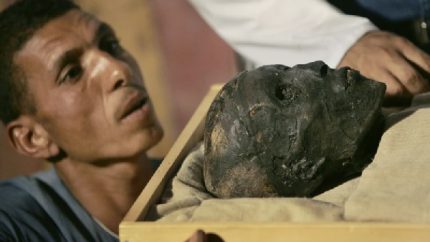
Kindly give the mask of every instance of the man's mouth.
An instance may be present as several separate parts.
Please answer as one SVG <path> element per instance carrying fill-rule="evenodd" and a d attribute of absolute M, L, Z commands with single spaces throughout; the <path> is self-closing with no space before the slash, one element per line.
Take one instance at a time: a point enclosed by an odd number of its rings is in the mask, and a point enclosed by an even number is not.
<path fill-rule="evenodd" d="M 135 95 L 134 97 L 130 98 L 125 106 L 124 110 L 120 118 L 121 120 L 124 119 L 129 116 L 135 112 L 139 110 L 148 103 L 149 99 L 148 100 L 148 96 L 144 95 Z"/>

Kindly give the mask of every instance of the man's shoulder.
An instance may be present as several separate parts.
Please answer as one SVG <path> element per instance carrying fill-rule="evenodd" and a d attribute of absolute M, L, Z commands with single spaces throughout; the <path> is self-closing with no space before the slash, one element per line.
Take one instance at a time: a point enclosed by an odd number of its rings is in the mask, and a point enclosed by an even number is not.
<path fill-rule="evenodd" d="M 23 213 L 30 211 L 33 213 L 41 213 L 41 208 L 30 194 L 16 185 L 16 178 L 14 179 L 0 182 L 0 222 L 10 221 L 8 222 L 19 220 L 25 217 Z"/>
<path fill-rule="evenodd" d="M 32 189 L 37 190 L 39 185 L 37 181 L 31 177 L 20 177 L 0 182 L 0 241 L 27 241 L 30 236 L 36 241 L 40 241 L 44 240 L 51 241 L 62 241 L 61 235 L 54 232 L 56 230 L 55 225 L 50 217 L 46 212 L 39 204 L 29 191 Z M 28 189 L 25 189 L 21 186 L 27 186 Z"/>
<path fill-rule="evenodd" d="M 0 241 L 117 241 L 117 239 L 102 229 L 78 202 L 63 184 L 53 169 L 30 176 L 24 176 L 1 182 L 0 183 Z"/>
<path fill-rule="evenodd" d="M 33 178 L 29 177 L 18 177 L 13 179 L 2 181 L 0 183 L 0 210 L 6 210 L 10 211 L 10 209 L 14 210 L 15 209 L 24 206 L 25 208 L 27 204 L 34 204 L 34 199 L 29 192 L 21 188 L 19 184 L 26 184 L 30 189 L 37 187 L 37 182 Z"/>

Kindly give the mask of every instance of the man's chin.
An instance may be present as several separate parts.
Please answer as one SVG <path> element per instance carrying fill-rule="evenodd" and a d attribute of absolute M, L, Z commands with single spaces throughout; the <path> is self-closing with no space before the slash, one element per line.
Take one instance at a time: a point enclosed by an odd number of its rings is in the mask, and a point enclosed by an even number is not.
<path fill-rule="evenodd" d="M 124 142 L 117 151 L 111 153 L 112 157 L 116 157 L 116 162 L 121 162 L 121 160 L 126 160 L 130 161 L 139 159 L 160 142 L 163 136 L 163 132 L 161 128 L 159 129 L 155 129 L 150 131 L 146 130 L 147 131 L 135 137 L 130 137 L 129 142 Z"/>
<path fill-rule="evenodd" d="M 145 152 L 152 148 L 159 143 L 162 139 L 164 135 L 164 131 L 159 125 L 155 125 L 149 129 L 145 130 L 144 134 L 140 137 L 138 138 L 140 139 L 139 144 L 141 152 Z"/>

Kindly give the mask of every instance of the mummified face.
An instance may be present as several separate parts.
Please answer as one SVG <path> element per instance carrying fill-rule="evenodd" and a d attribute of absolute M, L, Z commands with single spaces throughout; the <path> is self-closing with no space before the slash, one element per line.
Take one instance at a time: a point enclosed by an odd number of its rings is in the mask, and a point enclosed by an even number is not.
<path fill-rule="evenodd" d="M 265 66 L 252 71 L 241 73 L 224 87 L 214 101 L 207 115 L 204 139 L 205 145 L 204 178 L 207 190 L 219 197 L 304 196 L 311 196 L 352 176 L 359 174 L 375 152 L 380 136 L 381 114 L 380 109 L 385 90 L 385 85 L 365 78 L 356 71 L 346 68 L 336 70 L 328 68 L 322 61 L 302 65 L 298 65 L 291 68 L 279 65 Z"/>

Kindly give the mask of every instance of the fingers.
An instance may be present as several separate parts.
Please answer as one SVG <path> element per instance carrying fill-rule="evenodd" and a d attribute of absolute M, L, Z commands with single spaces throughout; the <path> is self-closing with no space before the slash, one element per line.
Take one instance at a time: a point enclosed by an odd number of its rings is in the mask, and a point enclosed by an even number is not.
<path fill-rule="evenodd" d="M 207 242 L 207 237 L 203 230 L 197 230 L 189 239 L 184 242 Z"/>
<path fill-rule="evenodd" d="M 407 90 L 402 84 L 391 72 L 387 70 L 383 70 L 379 75 L 380 79 L 377 80 L 384 83 L 387 85 L 386 94 L 386 96 L 399 96 L 410 95 L 407 91 Z"/>
<path fill-rule="evenodd" d="M 409 61 L 415 64 L 419 67 L 424 71 L 428 73 L 430 73 L 430 55 L 418 48 L 412 43 L 406 39 L 405 38 L 398 37 L 395 41 L 399 51 L 400 51 L 402 55 L 406 57 Z"/>
<path fill-rule="evenodd" d="M 402 37 L 387 32 L 375 31 L 367 34 L 354 44 L 346 54 L 338 66 L 349 66 L 360 71 L 365 76 L 371 79 L 383 82 L 387 85 L 386 98 L 388 103 L 393 101 L 396 103 L 408 100 L 415 94 L 430 91 L 430 85 L 427 77 L 430 77 L 430 56 L 416 47 L 410 42 Z"/>
<path fill-rule="evenodd" d="M 411 63 L 401 55 L 397 54 L 392 56 L 392 66 L 388 69 L 391 74 L 403 85 L 410 94 L 416 94 L 424 92 L 430 90 L 430 86 L 428 81 L 422 76 L 417 68 Z M 393 92 L 389 94 L 401 94 L 399 93 L 395 93 Z"/>
<path fill-rule="evenodd" d="M 385 69 L 379 74 L 380 78 L 379 80 L 387 85 L 384 102 L 384 106 L 396 106 L 409 104 L 412 97 L 412 95 L 402 83 L 399 79 L 388 70 Z"/>

